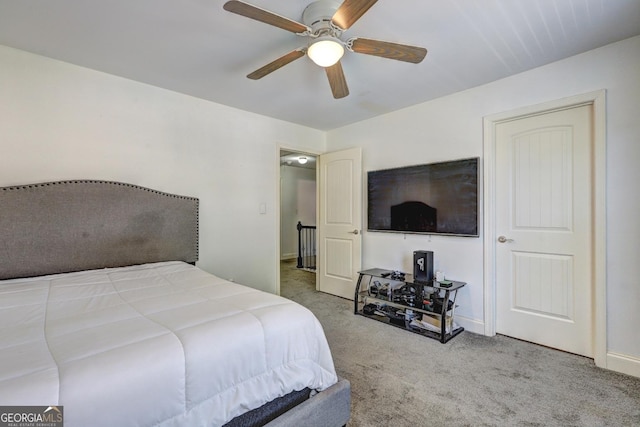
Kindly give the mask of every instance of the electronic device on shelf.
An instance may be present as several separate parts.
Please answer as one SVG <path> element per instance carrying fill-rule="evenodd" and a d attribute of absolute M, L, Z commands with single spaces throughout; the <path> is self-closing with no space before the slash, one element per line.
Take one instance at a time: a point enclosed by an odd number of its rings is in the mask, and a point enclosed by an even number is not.
<path fill-rule="evenodd" d="M 392 280 L 404 281 L 406 276 L 405 273 L 397 270 L 393 270 L 395 271 L 392 271 L 389 277 Z"/>
<path fill-rule="evenodd" d="M 414 272 L 414 280 L 421 282 L 431 282 L 434 278 L 434 254 L 432 251 L 421 250 L 413 252 Z"/>

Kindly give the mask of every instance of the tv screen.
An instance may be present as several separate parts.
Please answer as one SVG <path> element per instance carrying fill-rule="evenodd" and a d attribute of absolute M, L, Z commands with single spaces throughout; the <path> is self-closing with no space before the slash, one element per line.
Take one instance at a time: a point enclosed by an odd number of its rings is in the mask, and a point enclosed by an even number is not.
<path fill-rule="evenodd" d="M 376 231 L 456 235 L 478 237 L 478 157 L 458 160 L 368 172 L 368 231 Z"/>

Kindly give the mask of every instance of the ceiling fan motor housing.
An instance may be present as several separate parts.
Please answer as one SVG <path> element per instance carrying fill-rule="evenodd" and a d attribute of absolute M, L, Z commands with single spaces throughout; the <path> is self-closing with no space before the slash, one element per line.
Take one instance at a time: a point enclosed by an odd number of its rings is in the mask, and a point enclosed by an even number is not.
<path fill-rule="evenodd" d="M 333 0 L 320 0 L 309 4 L 303 12 L 302 19 L 303 23 L 312 29 L 313 34 L 317 36 L 325 36 L 340 37 L 340 31 L 334 26 L 331 23 L 332 18 L 340 6 L 342 2 Z"/>

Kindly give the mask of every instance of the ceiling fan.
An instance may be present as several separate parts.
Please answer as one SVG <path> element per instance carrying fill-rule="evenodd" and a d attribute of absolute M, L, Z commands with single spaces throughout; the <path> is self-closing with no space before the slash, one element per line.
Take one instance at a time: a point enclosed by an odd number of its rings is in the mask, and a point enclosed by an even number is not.
<path fill-rule="evenodd" d="M 348 29 L 375 4 L 378 0 L 346 0 L 342 2 L 333 0 L 320 0 L 309 4 L 303 12 L 301 23 L 238 0 L 226 1 L 223 7 L 227 11 L 259 21 L 291 32 L 299 36 L 310 38 L 307 46 L 298 48 L 247 75 L 249 79 L 257 80 L 306 55 L 310 57 L 314 62 L 325 69 L 334 98 L 338 99 L 347 96 L 349 92 L 340 60 L 344 53 L 345 48 L 352 52 L 370 55 L 412 63 L 420 63 L 428 51 L 421 47 L 356 37 L 342 41 L 342 33 Z"/>

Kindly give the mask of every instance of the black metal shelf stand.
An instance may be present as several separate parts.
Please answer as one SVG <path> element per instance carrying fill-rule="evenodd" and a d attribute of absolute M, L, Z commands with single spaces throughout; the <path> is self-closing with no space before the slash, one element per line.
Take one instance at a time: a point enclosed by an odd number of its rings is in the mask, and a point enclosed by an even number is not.
<path fill-rule="evenodd" d="M 396 275 L 390 270 L 375 268 L 359 272 L 354 299 L 354 314 L 359 315 L 389 324 L 445 343 L 462 332 L 465 328 L 455 325 L 454 320 L 455 303 L 458 290 L 467 284 L 463 282 L 455 281 L 439 282 L 435 281 L 425 282 L 416 282 L 411 274 Z M 366 284 L 362 283 L 365 276 L 369 278 Z"/>

